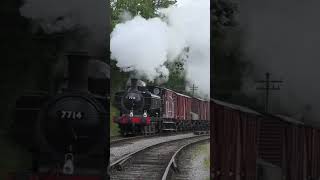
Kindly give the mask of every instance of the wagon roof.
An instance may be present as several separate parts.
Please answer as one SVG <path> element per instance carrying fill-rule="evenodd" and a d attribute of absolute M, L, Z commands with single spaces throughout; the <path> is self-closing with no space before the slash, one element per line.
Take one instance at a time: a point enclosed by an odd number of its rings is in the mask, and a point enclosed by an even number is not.
<path fill-rule="evenodd" d="M 193 98 L 189 96 L 184 94 L 179 93 L 174 91 L 177 95 L 186 97 L 191 98 Z"/>
<path fill-rule="evenodd" d="M 285 121 L 297 124 L 304 124 L 304 123 L 298 120 L 288 116 L 277 114 L 278 115 L 273 115 Z"/>
<path fill-rule="evenodd" d="M 156 87 L 169 91 L 173 92 L 178 95 L 190 98 L 193 98 L 189 96 L 188 95 L 182 94 L 170 89 L 164 87 L 154 86 L 155 87 Z"/>
<path fill-rule="evenodd" d="M 258 112 L 246 107 L 242 106 L 229 103 L 214 99 L 211 99 L 214 103 L 228 107 L 232 109 L 238 110 L 240 111 L 249 113 L 257 115 L 263 115 Z"/>
<path fill-rule="evenodd" d="M 210 102 L 207 100 L 195 97 L 191 97 L 193 98 L 201 101 Z"/>

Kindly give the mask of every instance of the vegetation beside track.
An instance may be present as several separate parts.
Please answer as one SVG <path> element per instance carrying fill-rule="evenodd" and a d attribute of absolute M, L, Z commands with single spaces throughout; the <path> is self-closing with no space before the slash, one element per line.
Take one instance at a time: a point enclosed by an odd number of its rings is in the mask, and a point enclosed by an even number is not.
<path fill-rule="evenodd" d="M 110 111 L 111 112 L 110 115 L 110 137 L 115 136 L 116 136 L 120 135 L 118 126 L 117 124 L 113 122 L 113 117 L 117 117 L 119 115 L 119 111 L 113 106 L 111 106 Z"/>
<path fill-rule="evenodd" d="M 19 146 L 4 133 L 0 133 L 0 155 L 1 153 L 0 160 L 0 179 L 6 179 L 9 173 L 11 173 L 19 171 L 24 171 L 30 168 L 31 166 L 31 155 L 24 148 Z"/>

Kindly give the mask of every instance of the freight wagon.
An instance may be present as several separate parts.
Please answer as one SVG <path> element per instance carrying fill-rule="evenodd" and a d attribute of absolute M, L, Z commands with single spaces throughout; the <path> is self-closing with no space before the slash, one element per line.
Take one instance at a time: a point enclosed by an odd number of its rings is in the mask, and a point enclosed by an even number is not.
<path fill-rule="evenodd" d="M 211 148 L 211 177 L 218 180 L 222 180 L 226 179 L 231 180 L 241 179 L 248 180 L 276 180 L 274 179 L 285 180 L 320 179 L 320 130 L 314 127 L 287 116 L 270 114 L 255 111 L 246 107 L 236 105 L 212 99 L 211 104 Z"/>

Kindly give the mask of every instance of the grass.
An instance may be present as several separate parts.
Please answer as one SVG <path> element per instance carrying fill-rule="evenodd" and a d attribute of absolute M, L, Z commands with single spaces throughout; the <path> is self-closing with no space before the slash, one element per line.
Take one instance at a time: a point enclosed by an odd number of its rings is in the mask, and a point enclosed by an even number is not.
<path fill-rule="evenodd" d="M 195 150 L 192 155 L 191 159 L 193 160 L 198 156 L 200 155 L 198 154 L 202 154 L 204 155 L 203 164 L 202 163 L 203 168 L 209 171 L 210 171 L 210 145 L 207 143 L 203 144 L 201 144 L 195 148 Z M 208 179 L 209 180 L 210 178 L 211 177 L 207 177 L 206 180 Z"/>
<path fill-rule="evenodd" d="M 205 154 L 209 156 L 210 156 L 210 148 L 209 150 L 210 146 L 206 143 L 205 144 L 201 144 L 195 148 L 195 150 L 192 156 L 193 161 L 199 154 Z"/>
<path fill-rule="evenodd" d="M 110 111 L 111 111 L 110 115 L 111 113 L 110 118 L 110 137 L 119 135 L 119 131 L 118 124 L 114 123 L 113 121 L 113 117 L 118 117 L 119 115 L 119 111 L 113 106 L 111 106 Z"/>
<path fill-rule="evenodd" d="M 4 134 L 0 134 L 0 179 L 6 179 L 7 175 L 11 173 L 28 170 L 31 166 L 31 156 L 27 151 L 11 140 L 5 135 Z"/>

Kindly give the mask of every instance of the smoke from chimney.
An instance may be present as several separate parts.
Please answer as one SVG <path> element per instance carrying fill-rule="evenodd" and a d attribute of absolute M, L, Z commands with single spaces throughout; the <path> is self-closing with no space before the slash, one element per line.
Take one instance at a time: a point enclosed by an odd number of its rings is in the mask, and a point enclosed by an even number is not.
<path fill-rule="evenodd" d="M 33 23 L 34 24 L 39 26 L 48 34 L 64 32 L 69 32 L 66 38 L 65 47 L 65 51 L 86 51 L 93 56 L 105 56 L 109 48 L 108 46 L 109 42 L 110 20 L 110 5 L 108 1 L 100 0 L 89 1 L 87 0 L 67 0 L 69 1 L 61 0 L 26 0 L 24 6 L 21 7 L 20 11 L 23 16 L 32 19 Z"/>

